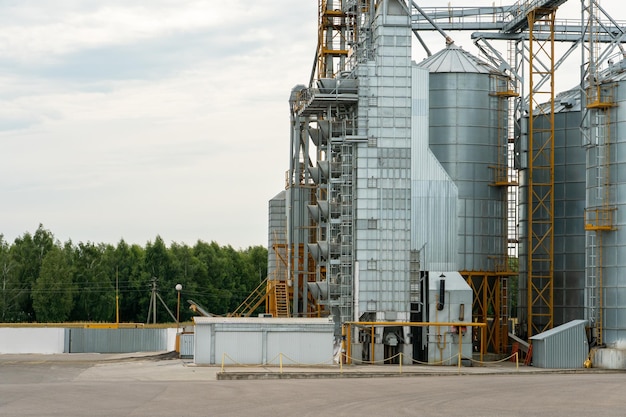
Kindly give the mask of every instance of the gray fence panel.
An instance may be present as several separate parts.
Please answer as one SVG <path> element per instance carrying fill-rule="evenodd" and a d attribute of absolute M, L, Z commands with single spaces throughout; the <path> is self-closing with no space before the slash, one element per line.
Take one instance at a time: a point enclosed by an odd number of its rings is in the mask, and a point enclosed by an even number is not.
<path fill-rule="evenodd" d="M 194 358 L 194 333 L 181 333 L 180 336 L 180 345 L 179 343 L 180 351 L 180 358 Z"/>
<path fill-rule="evenodd" d="M 143 352 L 150 352 L 163 351 L 167 350 L 167 329 L 78 329 L 70 328 L 69 347 L 69 353 L 120 353 Z"/>

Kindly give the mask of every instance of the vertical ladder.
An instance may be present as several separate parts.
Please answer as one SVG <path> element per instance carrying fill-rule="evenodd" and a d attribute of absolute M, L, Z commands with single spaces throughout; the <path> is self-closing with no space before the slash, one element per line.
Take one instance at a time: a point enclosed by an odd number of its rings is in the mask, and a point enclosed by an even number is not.
<path fill-rule="evenodd" d="M 341 214 L 341 221 L 340 225 L 341 231 L 341 246 L 340 263 L 341 279 L 339 283 L 340 287 L 340 307 L 342 321 L 349 321 L 354 319 L 352 306 L 353 298 L 353 213 L 353 150 L 352 144 L 345 143 L 341 145 Z"/>
<path fill-rule="evenodd" d="M 600 287 L 598 285 L 598 254 L 597 256 L 598 246 L 596 243 L 596 233 L 587 233 L 586 241 L 587 239 L 587 273 L 585 276 L 585 285 L 587 288 L 587 310 L 588 308 L 587 318 L 592 328 L 596 328 L 596 342 L 598 342 L 602 339 L 597 337 L 603 332 L 600 330 L 603 326 L 598 326 L 599 320 L 598 316 L 600 303 L 599 296 Z"/>
<path fill-rule="evenodd" d="M 610 109 L 615 106 L 614 99 L 614 85 L 603 86 L 598 84 L 590 86 L 587 90 L 587 107 L 589 114 L 590 125 L 586 136 L 590 139 L 587 144 L 587 152 L 595 152 L 595 157 L 589 159 L 593 165 L 589 167 L 593 173 L 588 191 L 587 199 L 589 206 L 585 208 L 586 252 L 587 261 L 586 270 L 586 282 L 588 319 L 591 325 L 595 330 L 596 345 L 603 346 L 603 299 L 604 287 L 603 282 L 602 241 L 603 233 L 615 230 L 613 223 L 613 214 L 614 208 L 611 204 L 610 152 L 611 148 L 610 127 Z"/>
<path fill-rule="evenodd" d="M 289 317 L 289 303 L 287 283 L 284 281 L 275 281 L 273 284 L 276 306 L 276 310 L 275 317 Z"/>

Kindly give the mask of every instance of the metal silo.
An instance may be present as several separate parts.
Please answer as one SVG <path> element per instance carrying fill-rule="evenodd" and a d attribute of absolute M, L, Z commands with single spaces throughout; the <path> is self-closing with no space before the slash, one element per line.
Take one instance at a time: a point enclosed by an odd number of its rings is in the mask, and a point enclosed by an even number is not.
<path fill-rule="evenodd" d="M 503 265 L 506 248 L 506 189 L 497 184 L 500 179 L 506 180 L 507 124 L 508 107 L 506 98 L 498 95 L 499 82 L 506 84 L 505 77 L 494 68 L 471 54 L 453 44 L 418 64 L 430 70 L 430 148 L 458 188 L 457 224 L 458 236 L 457 270 L 462 271 L 493 271 L 506 269 L 507 265 Z"/>
<path fill-rule="evenodd" d="M 614 64 L 609 62 L 609 67 L 600 75 L 599 84 L 587 90 L 587 107 L 589 112 L 588 131 L 584 144 L 587 152 L 587 186 L 585 216 L 586 244 L 586 297 L 587 317 L 596 329 L 595 337 L 608 348 L 626 349 L 626 144 L 626 139 L 623 134 L 626 129 L 626 60 Z M 626 351 L 621 351 L 621 355 L 626 357 Z"/>
<path fill-rule="evenodd" d="M 554 200 L 555 204 L 554 221 L 554 295 L 553 302 L 555 327 L 584 317 L 584 296 L 585 268 L 584 255 L 585 237 L 583 217 L 585 201 L 585 151 L 581 144 L 580 124 L 581 120 L 580 93 L 579 88 L 560 94 L 555 98 L 554 139 Z"/>
<path fill-rule="evenodd" d="M 488 349 L 495 352 L 506 351 L 508 313 L 507 292 L 507 279 L 511 274 L 507 251 L 508 230 L 507 215 L 507 191 L 512 185 L 508 173 L 508 99 L 513 95 L 508 77 L 497 69 L 451 43 L 441 51 L 421 62 L 418 66 L 429 69 L 429 147 L 459 191 L 456 206 L 456 253 L 450 255 L 457 268 L 473 290 L 473 317 L 479 321 L 488 323 L 487 334 Z"/>
<path fill-rule="evenodd" d="M 584 318 L 585 256 L 584 210 L 585 204 L 585 150 L 583 146 L 580 127 L 581 121 L 580 90 L 576 88 L 559 94 L 555 97 L 554 112 L 554 216 L 553 317 L 555 326 L 561 325 L 570 321 Z M 528 169 L 522 169 L 520 177 L 520 243 L 520 269 L 523 273 L 520 282 L 520 306 L 526 307 L 526 296 L 527 286 L 526 265 L 528 253 L 527 203 L 528 199 Z M 539 131 L 548 130 L 546 117 L 535 119 L 535 128 Z"/>

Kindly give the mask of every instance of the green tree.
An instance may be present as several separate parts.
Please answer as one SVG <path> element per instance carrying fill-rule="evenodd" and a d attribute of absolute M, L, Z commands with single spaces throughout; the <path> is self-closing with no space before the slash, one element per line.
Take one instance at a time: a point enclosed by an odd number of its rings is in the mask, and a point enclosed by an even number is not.
<path fill-rule="evenodd" d="M 154 242 L 148 242 L 146 246 L 144 264 L 145 271 L 150 274 L 151 280 L 155 280 L 158 294 L 171 311 L 175 311 L 176 301 L 175 286 L 176 284 L 173 272 L 172 258 L 168 249 L 161 237 L 157 236 Z M 157 314 L 157 320 L 164 321 L 172 321 L 172 317 L 168 314 L 164 312 L 161 314 Z M 162 307 L 160 300 L 157 300 L 157 312 L 162 312 Z"/>
<path fill-rule="evenodd" d="M 4 239 L 4 236 L 0 234 L 0 321 L 5 322 L 12 322 L 20 320 L 19 298 L 27 294 L 27 290 L 20 287 L 16 273 L 16 262 L 10 255 L 10 247 Z"/>
<path fill-rule="evenodd" d="M 76 289 L 75 304 L 69 319 L 76 321 L 115 322 L 115 292 L 114 269 L 105 263 L 104 254 L 108 246 L 103 244 L 97 245 L 89 242 L 85 243 L 80 242 L 76 247 L 70 248 L 72 252 L 72 266 L 74 274 L 73 282 Z"/>
<path fill-rule="evenodd" d="M 10 249 L 10 253 L 14 268 L 16 288 L 20 288 L 20 293 L 16 299 L 19 311 L 16 318 L 20 321 L 31 321 L 35 320 L 35 314 L 31 292 L 39 275 L 43 260 L 46 255 L 54 246 L 54 235 L 40 224 L 33 236 L 27 232 L 21 237 L 16 238 Z"/>
<path fill-rule="evenodd" d="M 170 248 L 172 271 L 173 276 L 177 284 L 181 284 L 183 288 L 181 292 L 180 305 L 180 322 L 191 320 L 192 314 L 188 307 L 187 299 L 192 299 L 196 302 L 203 304 L 197 297 L 200 293 L 199 284 L 206 276 L 206 266 L 196 258 L 192 248 L 184 244 L 173 243 Z"/>
<path fill-rule="evenodd" d="M 113 254 L 114 260 L 115 270 L 118 282 L 120 297 L 120 321 L 125 322 L 133 322 L 140 323 L 145 321 L 148 310 L 148 305 L 150 297 L 150 281 L 151 275 L 144 270 L 145 250 L 140 246 L 135 244 L 129 245 L 122 239 L 118 244 Z"/>
<path fill-rule="evenodd" d="M 62 322 L 67 320 L 72 309 L 73 305 L 72 271 L 65 251 L 55 246 L 53 246 L 47 253 L 42 262 L 40 274 L 35 283 L 32 292 L 33 306 L 38 322 Z"/>

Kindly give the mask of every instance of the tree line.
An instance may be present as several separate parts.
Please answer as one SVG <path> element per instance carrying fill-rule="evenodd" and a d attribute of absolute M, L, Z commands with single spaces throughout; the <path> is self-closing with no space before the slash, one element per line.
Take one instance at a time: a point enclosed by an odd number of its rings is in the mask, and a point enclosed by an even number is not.
<path fill-rule="evenodd" d="M 267 249 L 259 245 L 240 250 L 199 240 L 192 246 L 172 242 L 168 247 L 160 236 L 142 246 L 121 241 L 115 245 L 108 244 L 59 242 L 50 231 L 40 225 L 33 234 L 26 232 L 9 244 L 0 233 L 0 322 L 116 322 L 116 293 L 119 297 L 119 322 L 147 323 L 154 280 L 159 296 L 172 312 L 176 314 L 178 295 L 175 286 L 181 284 L 180 321 L 187 321 L 195 314 L 189 310 L 188 298 L 195 301 L 214 314 L 223 315 L 234 310 L 267 275 Z M 157 304 L 157 322 L 174 322 L 159 300 Z"/>

